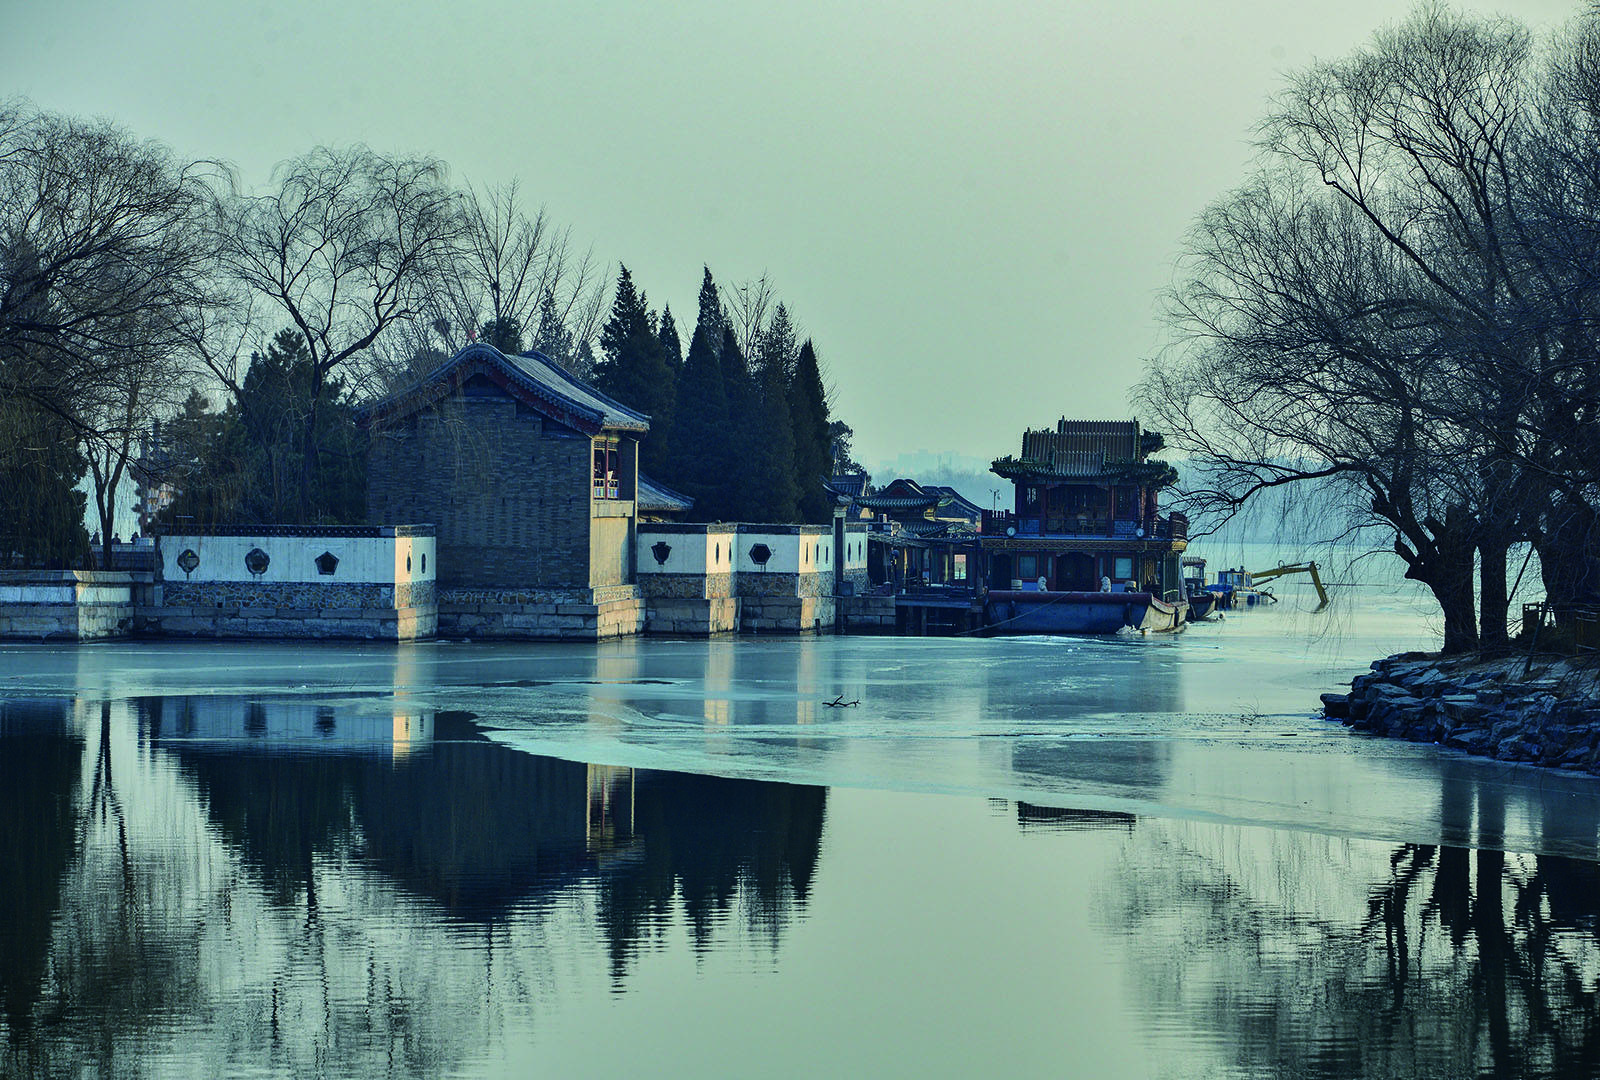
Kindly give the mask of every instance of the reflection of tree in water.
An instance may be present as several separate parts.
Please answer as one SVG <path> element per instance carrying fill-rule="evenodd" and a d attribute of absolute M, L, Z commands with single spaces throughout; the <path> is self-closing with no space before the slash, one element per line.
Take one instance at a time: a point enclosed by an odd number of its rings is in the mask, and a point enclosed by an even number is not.
<path fill-rule="evenodd" d="M 494 1036 L 509 1009 L 533 1011 L 539 998 L 621 979 L 642 938 L 663 935 L 681 906 L 700 946 L 736 911 L 748 936 L 772 944 L 809 893 L 822 827 L 824 790 L 592 767 L 535 757 L 443 723 L 409 753 L 272 751 L 257 736 L 271 718 L 239 709 L 234 737 L 184 738 L 161 725 L 173 702 L 136 702 L 137 729 L 102 709 L 99 725 L 73 737 L 63 703 L 37 723 L 9 704 L 0 716 L 0 871 L 12 919 L 0 931 L 0 979 L 9 1043 L 0 1074 L 139 1075 L 173 1069 L 222 1076 L 242 1062 L 284 1074 L 315 1072 L 334 1055 L 353 1071 L 428 1076 L 449 1072 Z M 599 947 L 588 980 L 566 957 L 594 957 Z"/>
<path fill-rule="evenodd" d="M 1127 931 L 1145 1007 L 1155 1018 L 1174 1015 L 1191 1030 L 1211 1031 L 1248 1074 L 1306 1077 L 1453 1077 L 1466 1075 L 1592 1077 L 1600 1071 L 1600 866 L 1579 860 L 1424 845 L 1401 845 L 1390 852 L 1386 874 L 1374 866 L 1365 886 L 1346 880 L 1316 846 L 1342 842 L 1300 834 L 1275 834 L 1271 864 L 1262 866 L 1243 830 L 1191 826 L 1187 839 L 1152 839 L 1164 827 L 1142 821 L 1116 898 L 1108 903 L 1110 922 Z M 1223 866 L 1232 858 L 1244 866 L 1254 856 L 1261 879 L 1296 877 L 1295 895 L 1263 898 Z"/>
<path fill-rule="evenodd" d="M 278 903 L 316 907 L 315 860 L 336 852 L 353 856 L 360 865 L 379 871 L 412 893 L 438 902 L 449 916 L 474 921 L 501 920 L 516 903 L 571 882 L 572 874 L 591 864 L 585 850 L 586 769 L 583 765 L 532 756 L 489 741 L 474 731 L 463 741 L 438 742 L 399 759 L 372 753 L 265 752 L 178 742 L 170 745 L 201 792 L 211 819 Z"/>
<path fill-rule="evenodd" d="M 807 900 L 817 861 L 825 814 L 826 788 L 672 773 L 641 773 L 635 799 L 635 831 L 641 841 L 635 862 L 621 865 L 603 879 L 599 915 L 608 937 L 614 978 L 621 980 L 636 946 L 648 934 L 660 934 L 667 924 L 675 897 L 682 903 L 697 951 L 708 949 L 714 930 L 738 903 L 750 932 L 761 934 L 775 950 L 783 928 Z"/>
<path fill-rule="evenodd" d="M 418 895 L 438 902 L 452 918 L 499 922 L 518 906 L 591 877 L 600 881 L 602 919 L 618 976 L 637 941 L 680 899 L 698 946 L 705 946 L 712 928 L 735 904 L 773 944 L 797 903 L 803 905 L 818 856 L 825 789 L 672 773 L 641 773 L 630 787 L 634 805 L 614 809 L 628 819 L 600 839 L 589 816 L 594 772 L 581 764 L 530 755 L 484 738 L 474 727 L 395 760 L 386 755 L 249 752 L 223 745 L 174 742 L 169 746 L 195 781 L 214 823 L 279 904 L 316 906 L 314 862 L 337 850 Z"/>
<path fill-rule="evenodd" d="M 8 1033 L 7 1073 L 28 1071 L 23 1055 L 44 978 L 53 922 L 59 908 L 63 878 L 76 852 L 74 795 L 82 762 L 83 742 L 69 727 L 67 702 L 0 702 L 0 846 L 0 895 L 5 898 L 5 921 L 0 927 L 0 995 Z"/>

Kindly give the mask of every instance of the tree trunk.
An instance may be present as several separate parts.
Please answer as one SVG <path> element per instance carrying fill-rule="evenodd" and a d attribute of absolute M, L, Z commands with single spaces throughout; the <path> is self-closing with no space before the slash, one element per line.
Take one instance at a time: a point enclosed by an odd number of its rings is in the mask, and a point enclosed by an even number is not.
<path fill-rule="evenodd" d="M 1479 544 L 1480 576 L 1479 618 L 1480 622 L 1480 647 L 1485 650 L 1502 650 L 1510 647 L 1507 623 L 1509 602 L 1507 568 L 1507 554 L 1510 546 L 1500 538 Z"/>
<path fill-rule="evenodd" d="M 1478 647 L 1478 638 L 1473 574 L 1475 545 L 1464 539 L 1465 529 L 1432 522 L 1432 550 L 1412 563 L 1405 576 L 1427 585 L 1439 604 L 1444 618 L 1443 654 L 1455 654 L 1473 651 Z"/>
<path fill-rule="evenodd" d="M 1595 509 L 1577 500 L 1568 498 L 1551 512 L 1548 526 L 1535 545 L 1540 561 L 1542 579 L 1548 601 L 1555 606 L 1558 621 L 1570 620 L 1572 603 L 1592 603 L 1600 599 L 1600 568 L 1591 552 L 1591 545 L 1600 535 L 1600 524 Z"/>

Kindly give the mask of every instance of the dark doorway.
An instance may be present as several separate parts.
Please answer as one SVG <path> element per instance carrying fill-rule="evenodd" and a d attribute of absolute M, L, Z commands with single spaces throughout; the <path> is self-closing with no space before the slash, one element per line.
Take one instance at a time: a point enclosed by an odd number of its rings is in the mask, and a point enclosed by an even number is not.
<path fill-rule="evenodd" d="M 1095 574 L 1095 565 L 1093 557 L 1084 553 L 1076 552 L 1058 556 L 1056 568 L 1056 588 L 1065 591 L 1092 591 L 1099 588 Z"/>

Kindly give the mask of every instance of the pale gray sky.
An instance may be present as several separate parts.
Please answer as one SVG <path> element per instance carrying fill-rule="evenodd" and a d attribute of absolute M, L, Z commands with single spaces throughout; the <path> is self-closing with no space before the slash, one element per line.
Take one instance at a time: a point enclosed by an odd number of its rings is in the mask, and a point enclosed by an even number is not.
<path fill-rule="evenodd" d="M 0 0 L 0 96 L 24 93 L 45 109 L 107 116 L 188 156 L 228 159 L 249 183 L 263 183 L 275 163 L 323 142 L 432 154 L 450 163 L 456 179 L 488 185 L 520 177 L 526 195 L 605 261 L 626 263 L 655 305 L 668 300 L 689 334 L 702 262 L 724 283 L 768 273 L 819 349 L 835 391 L 834 410 L 857 430 L 857 456 L 872 462 L 918 448 L 988 458 L 1017 449 L 1021 428 L 1071 416 L 1125 417 L 1128 389 L 1165 334 L 1155 316 L 1185 229 L 1205 204 L 1241 180 L 1251 156 L 1250 131 L 1286 70 L 1347 52 L 1409 9 L 1394 2 L 1297 3 L 1283 0 L 1070 2 L 736 4 L 718 0 L 639 4 L 289 0 Z M 1509 12 L 1539 27 L 1569 18 L 1576 3 L 1474 3 L 1469 10 Z"/>

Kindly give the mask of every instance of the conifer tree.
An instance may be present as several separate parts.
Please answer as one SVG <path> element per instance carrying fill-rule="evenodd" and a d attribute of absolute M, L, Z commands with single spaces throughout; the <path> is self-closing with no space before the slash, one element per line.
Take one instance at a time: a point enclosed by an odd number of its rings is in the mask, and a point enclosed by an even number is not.
<path fill-rule="evenodd" d="M 721 302 L 719 293 L 708 266 L 704 267 L 702 283 L 698 297 L 697 329 L 704 327 L 713 356 L 721 360 L 724 331 L 729 324 Z"/>
<path fill-rule="evenodd" d="M 775 369 L 778 376 L 786 384 L 791 381 L 797 354 L 795 327 L 785 305 L 779 302 L 767 326 L 760 334 L 755 365 L 758 381 L 765 385 L 768 377 L 768 369 Z"/>
<path fill-rule="evenodd" d="M 683 365 L 683 356 L 680 338 L 669 305 L 665 305 L 660 318 L 658 336 L 666 362 L 676 372 L 680 371 Z"/>
<path fill-rule="evenodd" d="M 759 366 L 753 440 L 747 449 L 751 456 L 752 483 L 748 491 L 748 503 L 753 517 L 758 521 L 787 523 L 796 521 L 798 516 L 794 427 L 788 397 L 789 387 L 782 355 L 776 352 Z"/>
<path fill-rule="evenodd" d="M 670 485 L 695 499 L 694 517 L 703 520 L 729 520 L 733 510 L 728 481 L 731 447 L 729 409 L 720 363 L 711 346 L 706 328 L 697 326 L 679 381 L 679 404 L 673 466 L 663 479 Z"/>
<path fill-rule="evenodd" d="M 799 509 L 802 521 L 822 524 L 832 519 L 832 506 L 822 487 L 823 481 L 830 476 L 832 464 L 830 418 L 818 360 L 812 341 L 808 338 L 799 349 L 790 395 L 794 424 L 796 481 L 799 489 Z"/>
<path fill-rule="evenodd" d="M 611 315 L 601 333 L 602 359 L 595 365 L 594 380 L 600 390 L 624 404 L 651 415 L 651 429 L 640 448 L 640 469 L 660 477 L 663 466 L 670 467 L 675 391 L 675 374 L 667 362 L 657 332 L 653 329 L 644 293 L 637 290 L 625 265 L 619 273 Z"/>
<path fill-rule="evenodd" d="M 560 310 L 552 290 L 546 289 L 540 300 L 538 308 L 538 323 L 532 346 L 537 351 L 570 370 L 573 360 L 573 335 L 565 326 Z"/>
<path fill-rule="evenodd" d="M 89 538 L 83 525 L 87 496 L 75 486 L 88 467 L 77 434 L 62 420 L 21 395 L 8 399 L 0 396 L 0 568 L 12 566 L 12 559 L 20 557 L 21 565 L 63 569 L 80 567 L 89 551 Z"/>
<path fill-rule="evenodd" d="M 521 323 L 513 316 L 503 316 L 483 323 L 480 331 L 479 340 L 492 346 L 506 355 L 519 355 L 524 349 Z"/>
<path fill-rule="evenodd" d="M 723 463 L 722 475 L 730 517 L 754 521 L 757 500 L 754 492 L 761 473 L 758 461 L 764 450 L 758 415 L 759 394 L 745 357 L 738 344 L 734 328 L 724 321 L 719 363 L 727 399 L 728 421 L 719 455 Z"/>

